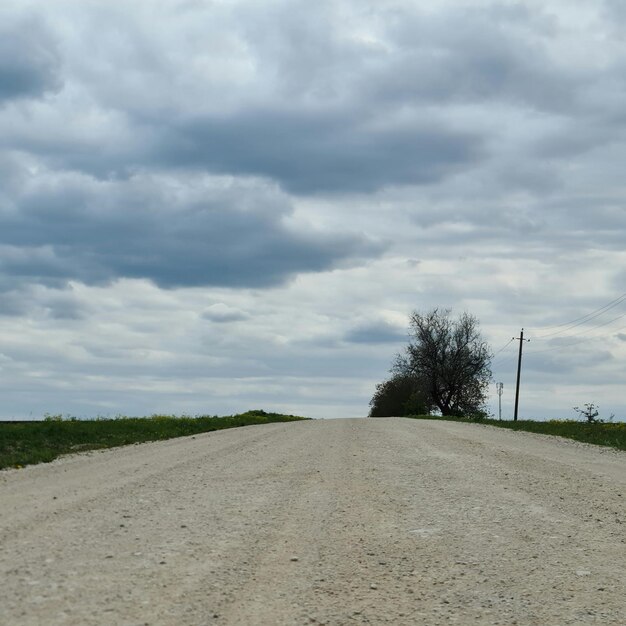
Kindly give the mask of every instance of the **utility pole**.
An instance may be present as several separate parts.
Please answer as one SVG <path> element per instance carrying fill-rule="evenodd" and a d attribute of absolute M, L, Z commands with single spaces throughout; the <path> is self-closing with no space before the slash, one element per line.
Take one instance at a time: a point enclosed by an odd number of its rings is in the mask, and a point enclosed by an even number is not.
<path fill-rule="evenodd" d="M 502 382 L 498 382 L 497 384 L 496 382 L 497 391 L 499 398 L 499 420 L 500 422 L 502 418 L 501 415 L 501 399 L 503 392 L 503 384 Z"/>
<path fill-rule="evenodd" d="M 518 417 L 519 390 L 520 384 L 521 369 L 522 355 L 522 348 L 524 341 L 531 341 L 528 339 L 524 340 L 524 332 L 522 327 L 519 339 L 514 337 L 513 339 L 520 342 L 519 346 L 518 365 L 517 371 L 516 392 L 515 398 L 514 421 L 517 421 Z"/>

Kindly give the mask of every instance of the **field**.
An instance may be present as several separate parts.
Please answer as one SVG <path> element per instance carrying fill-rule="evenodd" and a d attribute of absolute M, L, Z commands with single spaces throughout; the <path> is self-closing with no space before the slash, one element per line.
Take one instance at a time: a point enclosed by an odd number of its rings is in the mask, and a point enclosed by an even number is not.
<path fill-rule="evenodd" d="M 589 423 L 571 420 L 557 420 L 545 421 L 523 420 L 514 421 L 489 419 L 470 420 L 463 418 L 432 416 L 409 416 L 413 419 L 442 420 L 479 423 L 514 430 L 524 431 L 548 435 L 554 435 L 592 444 L 611 447 L 626 451 L 626 423 L 622 422 Z"/>
<path fill-rule="evenodd" d="M 80 420 L 51 415 L 42 421 L 16 422 L 0 422 L 0 469 L 50 461 L 63 454 L 166 439 L 234 427 L 301 420 L 306 418 L 256 410 L 236 415 L 221 417 L 216 416 L 182 417 L 155 415 L 151 417 L 119 417 L 111 419 Z"/>

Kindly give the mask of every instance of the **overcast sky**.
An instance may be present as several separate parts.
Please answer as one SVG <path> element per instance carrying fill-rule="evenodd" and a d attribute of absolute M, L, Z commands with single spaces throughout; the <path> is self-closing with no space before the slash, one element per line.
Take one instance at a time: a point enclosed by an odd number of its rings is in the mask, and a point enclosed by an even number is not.
<path fill-rule="evenodd" d="M 623 35 L 626 5 L 619 0 L 580 3 L 546 1 L 272 0 L 106 0 L 3 1 L 0 5 L 0 418 L 40 418 L 46 412 L 84 416 L 157 413 L 222 414 L 257 408 L 324 417 L 366 415 L 375 384 L 385 379 L 394 356 L 405 345 L 409 312 L 439 307 L 476 314 L 496 356 L 490 406 L 497 413 L 495 381 L 504 382 L 503 416 L 512 415 L 517 342 L 506 343 L 526 327 L 520 417 L 574 417 L 574 404 L 599 403 L 601 415 L 626 416 L 626 270 L 626 41 Z"/>

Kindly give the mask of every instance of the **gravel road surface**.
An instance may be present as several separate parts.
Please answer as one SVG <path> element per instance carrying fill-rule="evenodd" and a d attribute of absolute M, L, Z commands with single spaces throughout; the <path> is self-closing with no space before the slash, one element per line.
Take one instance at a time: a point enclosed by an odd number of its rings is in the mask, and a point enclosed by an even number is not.
<path fill-rule="evenodd" d="M 626 624 L 626 454 L 563 440 L 477 425 L 392 418 L 324 420 L 248 427 L 67 457 L 48 464 L 0 472 L 0 624 L 232 625 L 317 624 L 516 624 L 521 625 Z"/>

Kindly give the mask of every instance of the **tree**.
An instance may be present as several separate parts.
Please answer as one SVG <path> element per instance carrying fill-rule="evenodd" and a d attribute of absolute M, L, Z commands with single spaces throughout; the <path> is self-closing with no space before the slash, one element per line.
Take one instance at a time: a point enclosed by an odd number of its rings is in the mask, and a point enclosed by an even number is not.
<path fill-rule="evenodd" d="M 377 385 L 375 394 L 370 402 L 370 417 L 383 417 L 428 414 L 433 407 L 429 403 L 426 393 L 420 388 L 419 383 L 414 377 L 401 374 L 396 374 L 389 379 Z"/>
<path fill-rule="evenodd" d="M 408 377 L 414 380 L 416 386 L 424 391 L 428 404 L 434 406 L 445 416 L 466 416 L 484 414 L 484 406 L 491 374 L 490 363 L 492 355 L 486 342 L 482 339 L 477 318 L 465 312 L 455 320 L 450 317 L 450 311 L 436 308 L 424 314 L 415 311 L 410 318 L 409 344 L 403 354 L 399 354 L 392 369 L 394 376 Z"/>

